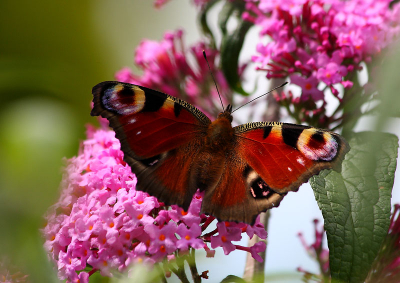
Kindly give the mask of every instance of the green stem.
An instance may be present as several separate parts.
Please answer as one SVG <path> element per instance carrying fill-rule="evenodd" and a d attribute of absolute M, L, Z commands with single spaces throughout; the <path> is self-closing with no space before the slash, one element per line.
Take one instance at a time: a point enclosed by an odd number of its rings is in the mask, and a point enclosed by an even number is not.
<path fill-rule="evenodd" d="M 170 264 L 168 266 L 169 269 L 180 279 L 182 283 L 190 283 L 185 272 L 184 267 L 183 260 L 178 256 L 176 256 L 176 261 L 178 268 L 176 268 Z"/>
<path fill-rule="evenodd" d="M 165 274 L 163 268 L 159 265 L 161 264 L 156 264 L 156 269 L 158 270 L 160 277 L 160 278 L 163 283 L 167 283 L 167 282 L 166 278 L 164 274 Z"/>
<path fill-rule="evenodd" d="M 186 260 L 189 266 L 190 270 L 192 274 L 193 282 L 195 283 L 199 283 L 202 281 L 197 269 L 195 258 L 195 249 L 192 248 L 190 252 L 188 258 L 187 256 Z"/>

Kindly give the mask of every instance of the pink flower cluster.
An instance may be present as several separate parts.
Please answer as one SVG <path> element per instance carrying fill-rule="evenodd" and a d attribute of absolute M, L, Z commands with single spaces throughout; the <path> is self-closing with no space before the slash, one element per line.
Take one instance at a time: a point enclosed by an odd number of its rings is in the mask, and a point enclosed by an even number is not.
<path fill-rule="evenodd" d="M 371 56 L 378 53 L 389 44 L 400 31 L 400 5 L 396 4 L 389 8 L 390 0 L 283 0 L 263 0 L 259 1 L 247 0 L 246 11 L 243 17 L 261 27 L 261 36 L 267 35 L 273 40 L 266 44 L 258 42 L 257 49 L 259 55 L 252 57 L 253 61 L 259 63 L 259 69 L 267 72 L 267 78 L 273 78 L 290 77 L 291 82 L 302 88 L 301 100 L 305 101 L 311 98 L 313 101 L 324 100 L 324 93 L 319 87 L 321 82 L 331 89 L 332 93 L 340 100 L 337 84 L 341 84 L 345 88 L 352 88 L 353 71 L 361 69 L 361 61 L 370 62 Z"/>
<path fill-rule="evenodd" d="M 203 49 L 206 53 L 207 57 L 212 73 L 213 73 L 225 104 L 231 103 L 232 97 L 232 93 L 222 72 L 218 69 L 216 64 L 219 53 L 216 49 L 208 47 L 204 42 L 200 42 L 191 46 L 188 51 L 183 41 L 183 30 L 165 33 L 163 40 L 159 42 L 150 40 L 143 40 L 136 49 L 135 56 L 135 62 L 138 67 L 143 70 L 142 76 L 138 76 L 132 73 L 131 69 L 125 68 L 116 73 L 116 79 L 119 81 L 135 84 L 157 90 L 182 99 L 190 103 L 195 105 L 207 114 L 215 116 L 221 111 L 218 94 L 206 61 L 203 56 Z"/>
<path fill-rule="evenodd" d="M 205 249 L 209 257 L 216 253 L 207 246 L 209 242 L 212 249 L 222 247 L 226 255 L 236 249 L 248 251 L 258 260 L 262 260 L 258 254 L 265 250 L 265 243 L 259 243 L 252 247 L 242 247 L 231 243 L 241 239 L 243 232 L 251 237 L 255 234 L 264 240 L 267 235 L 263 225 L 257 221 L 253 227 L 243 223 L 219 222 L 216 229 L 208 233 L 204 232 L 215 217 L 199 214 L 202 200 L 202 193 L 196 193 L 187 212 L 175 205 L 168 207 L 147 193 L 135 190 L 137 180 L 130 168 L 123 160 L 123 153 L 113 131 L 104 129 L 97 130 L 89 126 L 88 131 L 88 139 L 84 141 L 78 156 L 70 159 L 62 182 L 62 191 L 59 201 L 50 208 L 46 217 L 48 223 L 43 230 L 45 241 L 44 245 L 51 259 L 56 263 L 59 278 L 68 282 L 87 282 L 90 275 L 98 271 L 104 276 L 112 276 L 112 270 L 125 271 L 131 263 L 143 262 L 151 265 L 180 254 L 190 249 Z"/>

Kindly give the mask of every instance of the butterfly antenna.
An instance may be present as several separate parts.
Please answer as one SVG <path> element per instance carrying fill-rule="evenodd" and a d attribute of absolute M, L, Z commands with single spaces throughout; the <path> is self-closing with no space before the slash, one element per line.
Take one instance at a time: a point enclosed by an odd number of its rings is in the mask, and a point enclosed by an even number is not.
<path fill-rule="evenodd" d="M 203 55 L 205 59 L 211 74 L 213 80 L 218 94 L 219 96 L 223 111 L 224 110 L 225 110 L 222 100 L 221 96 L 219 92 L 217 84 L 212 72 L 208 61 L 206 55 L 205 51 L 203 49 Z"/>
<path fill-rule="evenodd" d="M 287 82 L 284 83 L 272 89 L 266 93 L 257 97 L 241 106 L 232 111 L 232 113 L 244 106 L 254 101 L 259 98 L 269 94 L 275 90 L 284 86 L 289 83 Z"/>

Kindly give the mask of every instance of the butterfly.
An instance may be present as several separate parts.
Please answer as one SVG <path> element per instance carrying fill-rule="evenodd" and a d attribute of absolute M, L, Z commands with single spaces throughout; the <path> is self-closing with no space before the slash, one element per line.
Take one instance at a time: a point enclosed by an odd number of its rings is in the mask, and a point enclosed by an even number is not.
<path fill-rule="evenodd" d="M 96 85 L 92 90 L 94 106 L 90 115 L 107 118 L 121 144 L 125 162 L 130 166 L 137 179 L 137 189 L 147 192 L 167 205 L 175 204 L 187 211 L 195 192 L 199 189 L 205 192 L 200 212 L 215 216 L 218 220 L 242 222 L 253 224 L 259 213 L 278 206 L 288 191 L 295 191 L 312 176 L 324 169 L 333 169 L 340 171 L 342 159 L 349 150 L 349 145 L 342 136 L 332 132 L 307 126 L 276 122 L 255 122 L 232 127 L 232 106 L 228 105 L 215 121 L 211 121 L 205 114 L 191 104 L 172 96 L 145 87 L 114 81 L 106 81 Z"/>

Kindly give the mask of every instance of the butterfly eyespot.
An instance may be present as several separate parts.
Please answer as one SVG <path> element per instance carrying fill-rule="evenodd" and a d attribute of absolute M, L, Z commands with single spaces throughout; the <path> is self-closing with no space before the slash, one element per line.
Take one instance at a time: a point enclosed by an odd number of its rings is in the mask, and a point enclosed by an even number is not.
<path fill-rule="evenodd" d="M 311 160 L 320 161 L 330 161 L 334 159 L 337 155 L 338 149 L 338 142 L 333 135 L 327 132 L 324 132 L 311 128 L 305 130 L 300 134 L 298 139 L 297 146 L 298 150 L 304 154 L 304 156 Z"/>
<path fill-rule="evenodd" d="M 266 184 L 264 180 L 263 180 L 259 177 L 257 177 L 252 183 L 250 187 L 250 191 L 253 197 L 256 198 L 268 198 L 274 194 L 276 193 Z"/>

